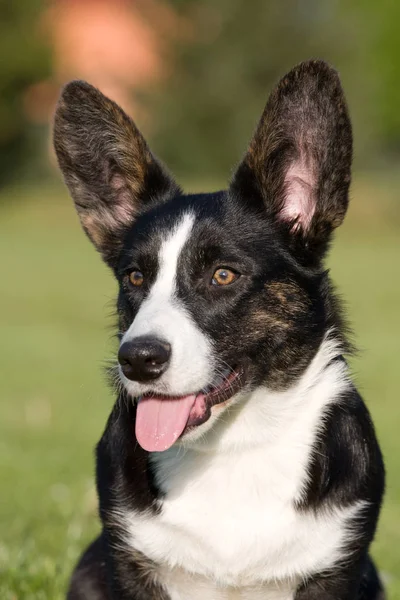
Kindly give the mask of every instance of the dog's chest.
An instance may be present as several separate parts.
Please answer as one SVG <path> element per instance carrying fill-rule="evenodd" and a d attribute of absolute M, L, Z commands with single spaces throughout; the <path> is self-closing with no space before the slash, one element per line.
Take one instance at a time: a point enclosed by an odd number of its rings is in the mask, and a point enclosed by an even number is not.
<path fill-rule="evenodd" d="M 281 583 L 271 582 L 267 584 L 258 584 L 250 586 L 230 586 L 220 585 L 216 583 L 209 578 L 199 575 L 189 573 L 184 569 L 174 567 L 161 569 L 160 578 L 168 594 L 170 600 L 218 600 L 293 600 L 294 596 L 293 582 Z"/>
<path fill-rule="evenodd" d="M 268 591 L 265 597 L 278 600 L 290 599 L 302 577 L 331 566 L 341 552 L 345 535 L 345 526 L 348 515 L 342 511 L 317 514 L 298 511 L 293 504 L 306 474 L 301 472 L 302 462 L 289 454 L 283 439 L 277 446 L 273 454 L 262 448 L 245 452 L 211 456 L 190 451 L 180 455 L 176 448 L 164 454 L 157 468 L 162 469 L 165 495 L 160 514 L 156 516 L 133 514 L 130 519 L 131 544 L 155 561 L 167 567 L 170 593 L 173 600 L 185 597 L 185 590 L 180 589 L 186 580 L 179 574 L 180 570 L 201 577 L 196 585 L 192 580 L 192 589 L 203 589 L 207 582 L 212 581 L 215 588 L 212 595 L 203 596 L 224 600 L 236 598 L 256 600 Z"/>
<path fill-rule="evenodd" d="M 311 575 L 329 569 L 345 556 L 345 548 L 350 534 L 349 521 L 358 515 L 361 506 L 321 508 L 317 510 L 299 510 L 295 503 L 302 498 L 308 479 L 311 453 L 324 421 L 324 413 L 346 384 L 340 364 L 333 364 L 324 371 L 324 377 L 314 382 L 312 373 L 299 383 L 298 389 L 280 393 L 254 392 L 243 406 L 224 415 L 214 428 L 215 437 L 207 440 L 207 450 L 174 446 L 165 452 L 152 454 L 151 459 L 157 485 L 163 493 L 160 514 L 135 512 L 125 515 L 128 543 L 161 566 L 161 580 L 165 581 L 172 600 L 194 598 L 193 591 L 208 586 L 205 596 L 217 600 L 230 600 L 237 597 L 243 600 L 291 600 L 300 582 Z"/>

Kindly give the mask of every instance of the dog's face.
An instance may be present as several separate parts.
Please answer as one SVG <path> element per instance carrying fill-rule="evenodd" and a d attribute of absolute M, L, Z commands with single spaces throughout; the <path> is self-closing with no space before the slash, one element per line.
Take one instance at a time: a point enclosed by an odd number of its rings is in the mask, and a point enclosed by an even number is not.
<path fill-rule="evenodd" d="M 284 78 L 271 95 L 247 153 L 238 168 L 228 190 L 212 194 L 184 195 L 152 154 L 133 123 L 120 108 L 86 83 L 74 82 L 65 87 L 57 109 L 55 123 L 55 145 L 59 162 L 86 232 L 114 272 L 119 283 L 118 311 L 120 328 L 119 375 L 127 393 L 138 400 L 136 432 L 139 443 L 147 450 L 164 450 L 182 436 L 191 440 L 207 431 L 230 404 L 245 399 L 247 392 L 261 386 L 285 390 L 305 369 L 337 317 L 322 262 L 332 230 L 342 222 L 348 203 L 352 143 L 350 122 L 337 73 L 321 61 L 313 61 L 299 65 Z"/>

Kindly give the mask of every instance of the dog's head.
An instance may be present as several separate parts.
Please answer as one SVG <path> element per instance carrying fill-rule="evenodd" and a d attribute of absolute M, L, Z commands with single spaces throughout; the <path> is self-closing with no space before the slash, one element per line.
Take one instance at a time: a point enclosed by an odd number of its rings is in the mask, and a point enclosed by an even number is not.
<path fill-rule="evenodd" d="M 150 150 L 134 123 L 117 105 L 87 83 L 74 81 L 65 87 L 56 111 L 54 140 L 59 163 L 87 234 L 119 281 L 118 308 L 121 344 L 119 350 L 120 377 L 128 395 L 139 400 L 135 427 L 138 440 L 147 450 L 164 450 L 184 434 L 190 440 L 207 431 L 230 403 L 240 402 L 249 390 L 262 386 L 284 390 L 307 368 L 328 330 L 337 325 L 337 313 L 322 262 L 333 230 L 342 222 L 347 208 L 352 149 L 351 126 L 338 74 L 322 61 L 309 61 L 296 67 L 281 80 L 269 99 L 248 150 L 233 177 L 228 190 L 211 194 L 185 195 Z"/>

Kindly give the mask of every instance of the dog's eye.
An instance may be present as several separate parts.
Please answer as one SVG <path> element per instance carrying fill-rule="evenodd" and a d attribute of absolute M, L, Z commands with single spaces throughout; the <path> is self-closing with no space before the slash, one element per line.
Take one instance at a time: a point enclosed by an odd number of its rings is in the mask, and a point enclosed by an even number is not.
<path fill-rule="evenodd" d="M 217 269 L 214 273 L 211 282 L 213 285 L 220 286 L 230 285 L 239 278 L 239 274 L 227 268 L 222 268 Z"/>
<path fill-rule="evenodd" d="M 136 286 L 134 287 L 139 287 L 143 284 L 144 280 L 144 276 L 142 272 L 138 270 L 133 270 L 129 275 L 129 279 L 132 285 Z"/>

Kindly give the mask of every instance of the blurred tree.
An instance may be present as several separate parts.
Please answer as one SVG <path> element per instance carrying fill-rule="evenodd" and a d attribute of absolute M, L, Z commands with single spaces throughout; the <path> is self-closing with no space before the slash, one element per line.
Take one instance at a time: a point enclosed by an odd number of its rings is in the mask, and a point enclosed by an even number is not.
<path fill-rule="evenodd" d="M 349 103 L 355 132 L 356 163 L 364 167 L 400 155 L 400 85 L 400 38 L 397 25 L 400 17 L 400 3 L 389 0 L 259 0 L 122 0 L 117 4 L 114 0 L 60 0 L 50 2 L 46 0 L 0 0 L 0 183 L 30 168 L 34 170 L 47 153 L 37 151 L 37 132 L 41 133 L 58 91 L 60 80 L 77 76 L 84 77 L 108 90 L 113 88 L 100 83 L 106 79 L 133 88 L 138 105 L 133 105 L 152 135 L 155 149 L 179 176 L 196 180 L 207 177 L 210 184 L 227 176 L 244 151 L 271 87 L 284 72 L 300 61 L 314 57 L 326 59 L 339 69 Z M 157 69 L 143 59 L 144 43 L 138 34 L 128 32 L 127 21 L 123 36 L 115 21 L 107 17 L 108 37 L 96 40 L 90 53 L 86 44 L 94 30 L 104 35 L 103 25 L 90 17 L 90 11 L 99 18 L 99 6 L 106 11 L 130 10 L 138 23 L 147 21 L 147 30 L 155 45 Z M 81 20 L 80 35 L 85 44 L 78 45 L 74 23 L 69 36 L 60 36 L 60 30 L 69 26 L 62 10 L 67 9 Z M 47 19 L 47 34 L 52 45 L 52 58 L 42 24 L 51 13 L 55 19 Z M 135 65 L 145 77 L 147 90 L 135 78 Z M 75 56 L 72 72 L 59 69 Z M 126 35 L 132 36 L 132 45 L 126 41 Z M 89 16 L 81 17 L 85 9 Z M 121 78 L 121 68 L 127 73 Z"/>
<path fill-rule="evenodd" d="M 43 0 L 19 0 L 15 3 L 8 0 L 0 0 L 0 163 L 0 183 L 14 176 L 19 170 L 27 159 L 27 153 L 34 152 L 30 147 L 30 141 L 31 127 L 24 110 L 24 94 L 28 87 L 48 75 L 50 67 L 49 54 L 42 38 L 38 34 L 40 13 L 43 7 Z"/>
<path fill-rule="evenodd" d="M 273 83 L 297 62 L 312 57 L 322 57 L 336 63 L 343 62 L 347 51 L 345 33 L 331 26 L 334 19 L 343 30 L 335 2 L 320 0 L 254 0 L 250 3 L 243 0 L 204 0 L 200 3 L 195 0 L 174 0 L 174 6 L 185 14 L 193 26 L 192 40 L 178 47 L 176 52 L 177 62 L 176 68 L 162 92 L 156 117 L 159 121 L 156 143 L 157 150 L 177 172 L 199 177 L 206 175 L 211 178 L 227 177 L 230 170 L 244 151 Z"/>
<path fill-rule="evenodd" d="M 324 58 L 339 69 L 349 102 L 356 136 L 356 158 L 359 165 L 364 164 L 389 144 L 400 144 L 400 114 L 397 100 L 400 90 L 397 84 L 400 67 L 399 38 L 397 31 L 400 4 L 387 0 L 377 3 L 372 0 L 258 0 L 170 0 L 170 4 L 191 23 L 190 37 L 175 48 L 176 68 L 158 94 L 153 112 L 156 123 L 154 143 L 156 149 L 178 175 L 199 179 L 205 176 L 212 180 L 229 176 L 230 169 L 240 159 L 272 86 L 280 76 L 297 63 L 308 58 Z"/>
<path fill-rule="evenodd" d="M 400 49 L 399 23 L 400 19 L 400 3 L 393 0 L 382 0 L 378 3 L 373 0 L 368 0 L 364 2 L 353 0 L 363 17 L 363 23 L 366 51 L 366 58 L 365 65 L 370 71 L 375 82 L 374 96 L 369 101 L 374 103 L 375 111 L 378 121 L 378 135 L 381 147 L 388 153 L 398 158 L 400 151 Z"/>

